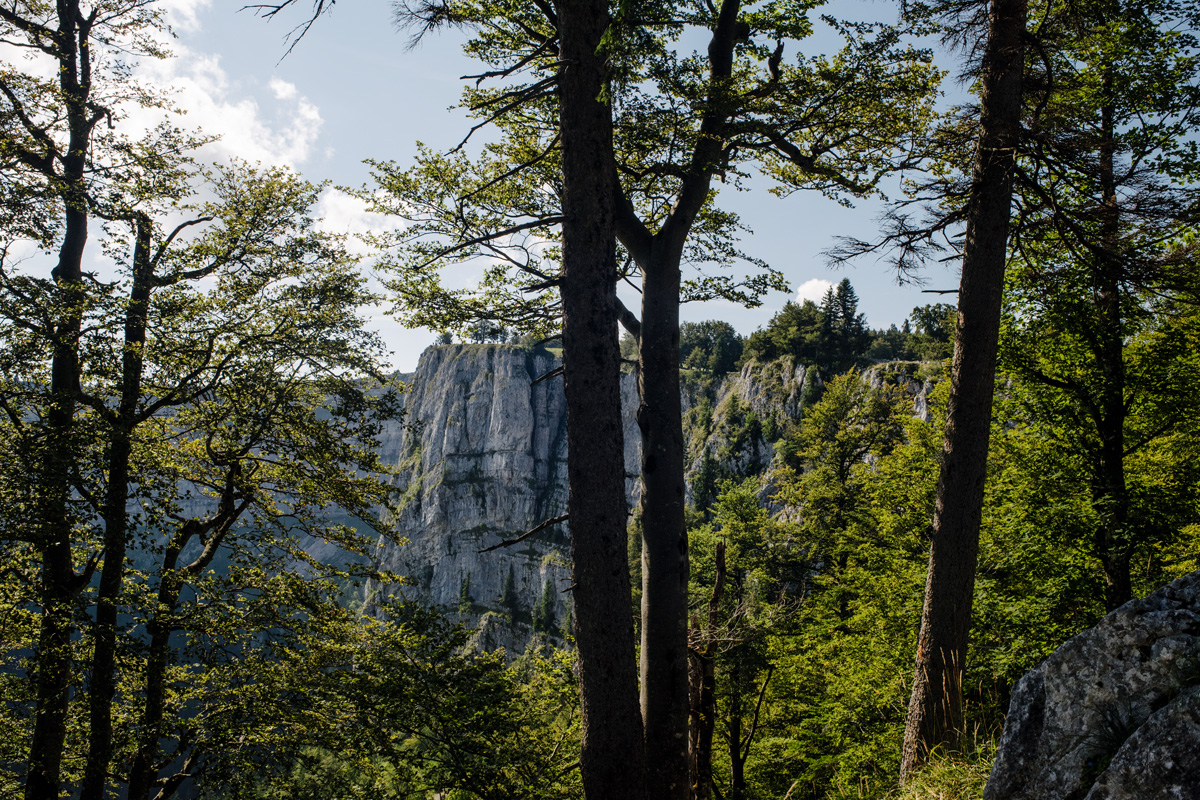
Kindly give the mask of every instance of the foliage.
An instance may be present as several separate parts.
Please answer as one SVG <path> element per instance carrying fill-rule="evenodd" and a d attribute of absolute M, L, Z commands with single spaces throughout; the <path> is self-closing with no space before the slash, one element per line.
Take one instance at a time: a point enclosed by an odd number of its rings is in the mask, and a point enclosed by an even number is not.
<path fill-rule="evenodd" d="M 239 651 L 247 662 L 278 645 L 272 633 L 335 606 L 343 590 L 368 574 L 360 562 L 377 535 L 390 535 L 375 515 L 391 498 L 375 449 L 376 436 L 398 412 L 394 387 L 381 386 L 380 344 L 362 327 L 356 309 L 371 298 L 338 242 L 313 231 L 307 213 L 319 189 L 285 172 L 234 167 L 215 171 L 208 189 L 217 197 L 199 209 L 208 226 L 199 236 L 162 246 L 156 266 L 163 281 L 149 297 L 141 383 L 134 387 L 122 365 L 127 282 L 97 283 L 89 299 L 78 347 L 87 357 L 75 418 L 74 502 L 71 547 L 75 562 L 109 569 L 129 557 L 115 600 L 121 613 L 117 675 L 121 689 L 114 717 L 114 764 L 127 764 L 140 751 L 160 769 L 172 753 L 193 757 L 212 745 L 199 731 L 204 719 L 184 712 L 201 697 L 220 714 L 235 696 L 206 694 L 197 667 L 209 681 L 246 666 L 225 654 Z M 23 477 L 35 473 L 47 406 L 55 400 L 43 382 L 50 356 L 50 342 L 27 322 L 45 314 L 56 290 L 41 278 L 24 270 L 9 272 L 2 306 L 4 437 L 17 456 L 3 467 L 19 496 L 4 511 L 2 547 L 21 580 L 4 599 L 15 608 L 34 607 L 40 544 L 25 533 L 22 507 L 38 503 L 40 487 Z M 101 500 L 117 484 L 105 456 L 122 430 L 131 431 L 130 485 L 119 511 L 128 518 L 127 536 L 116 544 L 101 534 L 119 522 Z M 77 596 L 76 674 L 82 679 L 95 639 L 84 614 L 98 602 L 94 586 Z M 309 555 L 320 541 L 342 555 L 325 563 Z M 79 690 L 69 713 L 78 718 L 93 696 Z M 122 421 L 109 403 L 112 397 L 133 397 Z M 14 674 L 30 681 L 33 664 L 16 660 Z M 169 279 L 195 271 L 212 279 L 205 283 Z M 123 239 L 115 226 L 106 244 L 117 254 Z M 68 763 L 81 764 L 85 753 L 72 749 Z M 28 699 L 13 710 L 28 721 Z M 153 748 L 143 744 L 146 730 L 155 731 Z M 170 636 L 189 643 L 167 648 Z"/>
<path fill-rule="evenodd" d="M 608 35 L 613 70 L 610 88 L 622 191 L 648 236 L 665 223 L 691 162 L 705 182 L 716 172 L 738 184 L 751 166 L 770 176 L 781 196 L 807 187 L 836 199 L 873 193 L 881 176 L 908 158 L 898 152 L 916 146 L 915 135 L 931 118 L 931 94 L 939 76 L 924 52 L 902 46 L 896 29 L 824 19 L 846 44 L 836 55 L 808 57 L 798 51 L 813 29 L 809 6 L 749 6 L 738 11 L 751 34 L 734 42 L 728 87 L 710 77 L 703 54 L 690 52 L 689 35 L 722 36 L 716 9 L 682 4 L 675 8 L 642 4 L 623 13 Z M 412 223 L 403 232 L 375 237 L 395 254 L 385 263 L 398 276 L 391 286 L 409 324 L 461 329 L 477 318 L 525 329 L 556 325 L 561 180 L 557 126 L 555 23 L 547 5 L 503 6 L 485 2 L 457 6 L 448 16 L 427 3 L 402 5 L 398 18 L 421 34 L 449 23 L 474 32 L 464 49 L 487 68 L 464 94 L 463 103 L 480 122 L 470 132 L 492 124 L 500 134 L 471 159 L 460 145 L 444 153 L 423 145 L 413 167 L 372 161 L 377 187 L 363 196 L 380 211 L 403 217 Z M 737 234 L 745 228 L 736 215 L 716 207 L 715 193 L 703 188 L 695 211 L 685 221 L 682 263 L 698 271 L 681 285 L 683 299 L 721 298 L 753 306 L 766 291 L 785 289 L 780 273 L 737 249 Z M 451 263 L 475 264 L 483 276 L 472 289 L 450 289 L 436 271 Z M 633 280 L 647 267 L 642 254 L 630 251 L 621 275 Z M 739 261 L 748 261 L 758 272 L 739 279 L 722 273 Z M 783 59 L 785 48 L 797 50 L 795 59 Z"/>
<path fill-rule="evenodd" d="M 753 485 L 726 485 L 715 506 L 713 522 L 692 531 L 695 592 L 703 595 L 712 580 L 712 541 L 724 541 L 731 585 L 723 618 L 723 643 L 716 662 L 722 748 L 718 750 L 714 775 L 726 797 L 819 796 L 838 781 L 854 776 L 887 774 L 889 752 L 898 753 L 897 724 L 903 717 L 904 673 L 909 667 L 910 616 L 919 602 L 921 542 L 895 533 L 895 542 L 880 530 L 875 508 L 891 508 L 890 497 L 915 499 L 910 486 L 891 488 L 889 481 L 912 480 L 911 466 L 923 457 L 901 439 L 906 425 L 898 399 L 868 386 L 856 372 L 833 379 L 821 400 L 809 409 L 787 449 L 789 464 L 771 480 L 776 486 L 771 502 L 782 513 L 769 516 Z"/>
<path fill-rule="evenodd" d="M 445 793 L 458 798 L 509 798 L 536 790 L 539 797 L 568 797 L 577 791 L 575 771 L 563 768 L 576 756 L 577 706 L 571 658 L 565 653 L 531 654 L 507 669 L 500 656 L 464 653 L 468 632 L 416 607 L 389 603 L 377 611 L 379 618 L 346 613 L 300 647 L 290 648 L 284 658 L 254 665 L 266 673 L 254 684 L 255 714 L 245 727 L 228 731 L 236 738 L 235 755 L 207 774 L 201 796 L 219 798 L 345 798 L 365 795 L 384 798 Z M 302 691 L 306 700 L 304 736 L 286 735 L 287 703 L 273 737 L 263 737 L 261 719 L 275 708 L 272 701 Z"/>
<path fill-rule="evenodd" d="M 1092 519 L 1079 538 L 1104 575 L 1109 610 L 1135 595 L 1131 570 L 1192 518 L 1194 459 L 1190 447 L 1168 446 L 1192 438 L 1196 379 L 1193 310 L 1198 288 L 1192 276 L 1197 163 L 1189 122 L 1200 107 L 1200 70 L 1193 8 L 1155 2 L 1136 7 L 1100 3 L 1078 8 L 1050 6 L 1043 27 L 1054 43 L 1031 69 L 1044 94 L 1026 112 L 1030 140 L 1022 161 L 1021 199 L 1008 292 L 1005 363 L 1021 381 L 1021 394 L 1029 412 L 1066 451 L 1060 460 L 1078 459 L 1078 481 L 1089 488 Z M 1179 480 L 1163 482 L 1164 468 L 1171 469 Z"/>
<path fill-rule="evenodd" d="M 711 375 L 722 375 L 735 369 L 741 358 L 743 346 L 743 339 L 729 323 L 713 320 L 698 323 L 682 322 L 679 327 L 680 347 L 680 363 L 682 367 Z"/>
<path fill-rule="evenodd" d="M 129 80 L 129 58 L 164 57 L 162 15 L 152 4 L 96 3 L 85 12 L 70 0 L 55 7 L 17 3 L 0 12 L 5 41 L 22 41 L 36 57 L 1 70 L 0 161 L 4 199 L 29 208 L 0 220 L 0 410 L 5 506 L 0 512 L 0 552 L 6 565 L 1 613 L 15 623 L 4 643 L 4 785 L 23 782 L 30 796 L 57 796 L 65 789 L 103 798 L 119 782 L 132 797 L 170 796 L 199 764 L 214 770 L 247 739 L 226 735 L 233 725 L 247 723 L 250 739 L 304 735 L 304 707 L 297 692 L 257 710 L 251 706 L 258 677 L 266 679 L 337 614 L 342 595 L 374 572 L 362 563 L 378 538 L 395 539 L 377 513 L 390 507 L 392 490 L 376 451 L 377 436 L 399 416 L 398 387 L 387 382 L 381 341 L 365 329 L 358 309 L 375 301 L 341 239 L 317 231 L 310 212 L 321 189 L 284 170 L 231 165 L 200 169 L 189 153 L 205 140 L 163 122 L 141 138 L 131 138 L 124 115 L 165 103 Z M 57 65 L 45 81 L 38 66 Z"/>
<path fill-rule="evenodd" d="M 725 542 L 731 577 L 739 569 L 755 593 L 732 594 L 723 610 L 723 646 L 716 663 L 720 715 L 714 774 L 725 797 L 739 781 L 741 797 L 978 797 L 1015 681 L 1071 636 L 1095 623 L 1104 613 L 1102 583 L 1088 556 L 1085 536 L 1093 517 L 1085 460 L 1064 450 L 1044 421 L 1030 414 L 1020 381 L 1002 381 L 994 423 L 975 602 L 976 616 L 966 679 L 968 721 L 977 733 L 977 749 L 937 756 L 900 795 L 894 790 L 931 532 L 946 385 L 940 383 L 931 402 L 933 421 L 912 418 L 902 399 L 871 388 L 854 372 L 834 379 L 780 448 L 780 471 L 772 478 L 773 494 L 763 499 L 761 483 L 724 484 L 709 523 L 696 523 L 691 532 L 694 604 L 705 601 L 712 588 L 715 541 Z M 1188 567 L 1195 525 L 1177 518 L 1158 553 L 1145 561 L 1137 582 L 1146 592 Z M 1172 451 L 1180 490 L 1194 485 L 1184 451 Z M 1150 460 L 1138 461 L 1138 481 L 1166 476 Z M 742 756 L 727 743 L 740 718 Z M 764 696 L 755 716 L 758 691 Z M 755 734 L 746 739 L 753 718 Z"/>
<path fill-rule="evenodd" d="M 819 306 L 808 299 L 799 305 L 789 302 L 765 327 L 752 334 L 746 341 L 743 358 L 766 361 L 789 355 L 801 363 L 818 366 L 831 375 L 868 361 L 911 360 L 936 361 L 950 357 L 957 308 L 946 304 L 935 304 L 916 307 L 900 329 L 893 325 L 889 330 L 870 331 L 862 314 L 857 314 L 857 297 L 848 279 L 843 279 L 836 288 L 829 290 Z"/>
<path fill-rule="evenodd" d="M 870 342 L 870 336 L 863 316 L 857 312 L 857 296 L 848 279 L 843 279 L 836 288 L 828 290 L 819 306 L 807 300 L 799 306 L 790 302 L 768 323 L 767 327 L 752 334 L 746 342 L 744 358 L 771 360 L 784 355 L 792 355 L 801 363 L 817 365 L 830 374 L 836 374 L 857 363 L 862 359 Z"/>

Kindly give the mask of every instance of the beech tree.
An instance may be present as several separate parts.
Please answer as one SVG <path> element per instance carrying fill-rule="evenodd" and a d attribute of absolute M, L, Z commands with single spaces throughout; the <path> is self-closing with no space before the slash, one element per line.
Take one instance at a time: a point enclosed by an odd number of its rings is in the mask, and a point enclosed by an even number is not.
<path fill-rule="evenodd" d="M 62 655 L 69 685 L 80 687 L 55 724 L 65 732 L 86 705 L 89 719 L 83 752 L 63 738 L 58 755 L 30 749 L 25 791 L 45 778 L 36 772 L 49 754 L 72 765 L 45 797 L 78 780 L 85 797 L 106 797 L 115 776 L 133 797 L 148 797 L 161 778 L 174 788 L 204 749 L 179 734 L 173 711 L 192 680 L 174 665 L 182 654 L 170 637 L 181 632 L 201 638 L 302 612 L 293 596 L 272 591 L 277 575 L 304 563 L 315 578 L 361 579 L 365 572 L 314 563 L 304 547 L 322 539 L 357 559 L 373 542 L 365 532 L 390 495 L 374 452 L 374 436 L 398 408 L 388 392 L 368 393 L 381 349 L 354 311 L 370 298 L 360 279 L 347 276 L 350 260 L 334 243 L 310 231 L 305 209 L 315 202 L 317 190 L 283 173 L 264 175 L 227 171 L 210 187 L 220 199 L 203 208 L 208 230 L 193 240 L 173 243 L 142 214 L 127 239 L 115 227 L 105 242 L 113 254 L 132 238 L 134 256 L 117 262 L 133 271 L 133 279 L 90 287 L 76 350 L 83 365 L 74 397 L 71 524 L 64 536 L 72 561 L 100 578 L 93 589 L 83 586 L 67 608 L 68 649 Z M 22 502 L 6 510 L 4 551 L 25 569 L 46 570 L 44 546 L 21 525 L 20 509 L 37 503 L 45 488 L 24 475 L 44 438 L 48 392 L 42 382 L 52 340 L 36 322 L 52 312 L 45 279 L 30 273 L 28 263 L 5 271 L 3 314 L 5 436 L 18 446 L 10 480 L 22 487 Z M 236 597 L 272 596 L 270 616 L 241 616 Z M 33 741 L 57 706 L 37 696 L 31 711 Z M 359 534 L 327 511 L 335 506 L 359 520 Z M 175 777 L 160 774 L 174 757 L 185 758 L 185 768 Z M 44 642 L 37 643 L 34 673 L 45 674 Z M 231 602 L 223 619 L 201 610 Z M 134 717 L 127 703 L 134 697 L 142 708 Z M 211 275 L 213 289 L 192 284 Z M 20 592 L 45 617 L 48 609 Z M 175 737 L 177 749 L 161 749 Z"/>
<path fill-rule="evenodd" d="M 21 302 L 32 296 L 40 313 L 14 315 L 23 323 L 11 328 L 15 334 L 27 328 L 39 334 L 36 342 L 21 342 L 20 350 L 35 357 L 45 372 L 34 374 L 47 390 L 36 415 L 38 433 L 27 440 L 33 451 L 30 475 L 38 490 L 30 493 L 31 530 L 23 536 L 40 551 L 40 626 L 37 649 L 37 705 L 26 786 L 28 800 L 58 796 L 70 690 L 72 607 L 98 567 L 98 559 L 88 559 L 77 572 L 72 546 L 78 514 L 72 475 L 82 453 L 87 430 L 75 419 L 82 387 L 80 340 L 84 315 L 91 304 L 82 262 L 96 191 L 91 179 L 95 164 L 113 165 L 114 148 L 136 152 L 134 145 L 114 140 L 99 123 L 112 118 L 129 93 L 103 79 L 115 68 L 103 60 L 104 43 L 144 56 L 159 55 L 152 36 L 137 36 L 163 27 L 158 14 L 140 4 L 99 3 L 92 6 L 73 0 L 52 7 L 21 2 L 0 9 L 3 36 L 43 58 L 52 67 L 50 80 L 9 68 L 0 75 L 0 91 L 4 98 L 2 167 L 5 173 L 5 206 L 29 209 L 11 216 L 5 231 L 6 257 L 15 241 L 26 238 L 57 254 L 57 265 L 42 279 L 6 286 L 6 299 Z M 10 422 L 21 429 L 32 410 L 11 399 L 6 409 Z M 104 627 L 112 615 L 106 604 L 97 622 Z M 176 169 L 163 175 L 165 186 L 179 178 Z M 9 384 L 20 394 L 24 374 Z M 115 460 L 124 461 L 118 443 Z"/>
<path fill-rule="evenodd" d="M 156 785 L 169 796 L 182 778 L 160 773 L 178 755 L 187 774 L 199 752 L 185 735 L 164 759 L 173 651 L 169 641 L 182 627 L 179 603 L 185 587 L 200 606 L 214 557 L 280 566 L 306 562 L 300 532 L 361 553 L 365 539 L 323 514 L 338 506 L 367 525 L 390 495 L 370 447 L 382 421 L 398 412 L 392 390 L 367 391 L 382 378 L 382 346 L 362 325 L 355 308 L 372 300 L 338 239 L 314 231 L 309 212 L 320 190 L 281 170 L 259 172 L 240 166 L 200 170 L 187 154 L 204 141 L 165 122 L 135 139 L 122 123 L 131 106 L 167 108 L 163 98 L 129 80 L 127 59 L 165 57 L 161 15 L 151 4 L 66 0 L 54 6 L 18 3 L 0 9 L 1 34 L 34 54 L 27 72 L 7 65 L 0 74 L 0 185 L 12 213 L 0 225 L 0 399 L 9 496 L 0 544 L 20 588 L 10 600 L 38 629 L 16 647 L 32 649 L 28 665 L 18 658 L 10 667 L 37 687 L 17 708 L 28 708 L 29 728 L 13 723 L 25 746 L 24 792 L 29 799 L 56 798 L 69 786 L 90 800 L 106 797 L 114 780 L 126 782 L 131 797 L 147 797 Z M 260 580 L 225 588 L 225 596 L 264 589 Z M 101 222 L 98 248 L 88 248 L 89 219 Z M 142 703 L 137 722 L 129 718 L 128 698 Z M 281 602 L 278 620 L 298 610 Z M 145 632 L 146 653 L 138 653 L 139 630 Z"/>

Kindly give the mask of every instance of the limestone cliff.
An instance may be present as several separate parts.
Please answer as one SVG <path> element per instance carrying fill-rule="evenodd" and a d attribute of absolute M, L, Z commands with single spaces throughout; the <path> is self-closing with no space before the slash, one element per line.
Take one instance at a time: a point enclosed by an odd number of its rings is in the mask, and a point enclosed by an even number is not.
<path fill-rule="evenodd" d="M 423 352 L 415 373 L 403 377 L 409 385 L 404 424 L 394 424 L 381 439 L 382 459 L 397 467 L 397 486 L 403 490 L 401 508 L 394 522 L 410 543 L 401 547 L 382 547 L 378 555 L 382 567 L 409 577 L 403 593 L 481 627 L 481 646 L 521 652 L 536 631 L 557 635 L 569 616 L 567 524 L 555 525 L 513 546 L 484 553 L 479 551 L 516 536 L 567 510 L 565 411 L 562 383 L 558 377 L 533 383 L 559 364 L 553 352 L 510 345 L 438 345 Z M 690 378 L 684 382 L 685 434 L 689 443 L 688 480 L 692 494 L 710 494 L 715 477 L 756 475 L 768 467 L 774 455 L 774 442 L 795 424 L 807 404 L 820 394 L 821 380 L 814 370 L 785 359 L 765 364 L 750 362 L 739 372 L 717 379 Z M 631 509 L 637 500 L 641 437 L 633 416 L 638 402 L 635 376 L 627 372 L 622 385 L 627 490 Z M 916 411 L 923 411 L 927 387 L 891 365 L 866 373 L 871 382 L 901 382 L 914 397 Z"/>
<path fill-rule="evenodd" d="M 406 398 L 406 421 L 392 426 L 381 440 L 383 460 L 398 467 L 397 485 L 403 488 L 402 508 L 394 521 L 408 545 L 380 549 L 380 565 L 410 578 L 404 593 L 443 609 L 460 613 L 467 622 L 482 622 L 484 647 L 506 646 L 511 652 L 522 650 L 534 629 L 535 609 L 539 628 L 553 633 L 560 630 L 569 612 L 565 590 L 569 584 L 566 525 L 556 525 L 513 546 L 481 554 L 482 549 L 519 535 L 544 520 L 565 513 L 567 504 L 565 410 L 561 379 L 555 378 L 533 383 L 559 363 L 549 351 L 509 345 L 445 345 L 425 350 L 414 373 L 403 378 L 412 387 Z M 637 385 L 630 374 L 623 383 L 627 476 L 631 496 L 635 493 L 639 440 L 633 418 Z"/>
<path fill-rule="evenodd" d="M 799 422 L 806 406 L 820 397 L 824 383 L 816 368 L 798 363 L 788 356 L 764 364 L 751 359 L 737 372 L 715 381 L 696 376 L 684 381 L 684 428 L 688 446 L 688 501 L 711 498 L 720 479 L 750 476 L 765 472 L 775 457 L 775 443 L 787 435 Z M 930 417 L 928 398 L 941 366 L 911 362 L 886 362 L 863 370 L 862 377 L 873 389 L 892 385 L 913 402 L 913 414 L 927 421 Z"/>

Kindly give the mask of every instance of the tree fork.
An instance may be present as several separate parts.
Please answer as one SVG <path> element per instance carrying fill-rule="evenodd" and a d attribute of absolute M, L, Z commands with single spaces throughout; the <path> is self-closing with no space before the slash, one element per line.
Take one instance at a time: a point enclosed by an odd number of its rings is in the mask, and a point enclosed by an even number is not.
<path fill-rule="evenodd" d="M 951 384 L 924 604 L 899 777 L 903 785 L 937 744 L 955 744 L 963 729 L 962 689 L 972 605 L 987 458 L 1016 148 L 1019 142 L 1027 0 L 992 0 L 982 71 L 980 131 L 968 207 Z"/>

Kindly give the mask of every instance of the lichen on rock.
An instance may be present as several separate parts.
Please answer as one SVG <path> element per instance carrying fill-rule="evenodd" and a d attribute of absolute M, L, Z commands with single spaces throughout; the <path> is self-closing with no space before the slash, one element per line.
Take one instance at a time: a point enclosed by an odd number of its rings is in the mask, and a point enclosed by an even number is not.
<path fill-rule="evenodd" d="M 1069 640 L 1017 683 L 996 757 L 983 800 L 1151 800 L 1200 797 L 1200 571 L 1181 578 L 1145 598 L 1125 604 L 1090 629 Z"/>

